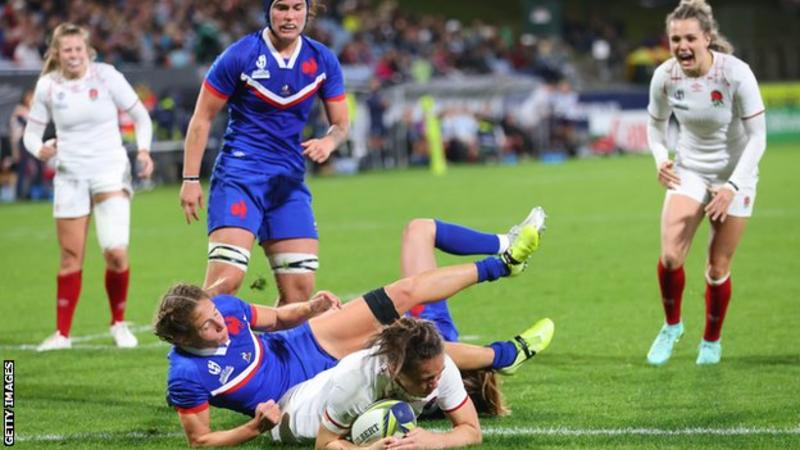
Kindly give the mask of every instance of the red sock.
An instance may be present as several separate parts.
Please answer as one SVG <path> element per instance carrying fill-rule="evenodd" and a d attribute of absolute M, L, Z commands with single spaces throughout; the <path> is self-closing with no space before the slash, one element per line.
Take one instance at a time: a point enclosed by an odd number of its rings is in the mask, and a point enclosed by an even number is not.
<path fill-rule="evenodd" d="M 130 270 L 128 268 L 121 272 L 115 272 L 107 269 L 105 275 L 105 286 L 109 301 L 112 318 L 112 324 L 123 321 L 124 317 L 129 281 L 129 276 Z"/>
<path fill-rule="evenodd" d="M 78 271 L 66 274 L 57 276 L 57 326 L 59 333 L 63 336 L 68 337 L 70 333 L 73 316 L 80 295 L 82 276 L 82 271 Z"/>
<path fill-rule="evenodd" d="M 704 340 L 714 342 L 720 339 L 721 330 L 732 292 L 730 276 L 728 276 L 726 280 L 717 286 L 707 282 L 705 297 L 706 307 L 706 320 L 705 325 Z"/>
<path fill-rule="evenodd" d="M 685 275 L 683 266 L 673 270 L 667 270 L 664 266 L 659 258 L 658 267 L 658 275 L 662 299 L 662 303 L 665 311 L 666 321 L 668 325 L 674 325 L 680 322 L 681 318 L 681 304 L 685 283 Z"/>

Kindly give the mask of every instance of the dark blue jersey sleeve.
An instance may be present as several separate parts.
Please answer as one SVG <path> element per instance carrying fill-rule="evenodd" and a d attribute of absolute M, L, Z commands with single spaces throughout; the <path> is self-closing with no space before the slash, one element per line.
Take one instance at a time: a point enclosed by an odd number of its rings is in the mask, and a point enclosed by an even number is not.
<path fill-rule="evenodd" d="M 176 408 L 179 412 L 190 413 L 201 411 L 208 407 L 209 393 L 199 381 L 199 374 L 193 373 L 193 367 L 188 366 L 170 367 L 168 378 L 166 399 L 168 404 L 172 407 Z"/>
<path fill-rule="evenodd" d="M 244 40 L 240 40 L 229 47 L 221 54 L 217 58 L 210 68 L 205 78 L 204 85 L 211 88 L 217 96 L 229 97 L 233 94 L 240 81 L 241 75 L 243 68 L 243 61 L 242 57 L 246 54 L 245 49 L 247 42 Z"/>

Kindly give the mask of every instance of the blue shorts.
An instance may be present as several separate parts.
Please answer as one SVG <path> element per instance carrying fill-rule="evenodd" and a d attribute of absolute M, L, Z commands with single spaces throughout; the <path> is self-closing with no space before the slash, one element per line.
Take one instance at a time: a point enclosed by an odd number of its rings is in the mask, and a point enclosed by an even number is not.
<path fill-rule="evenodd" d="M 312 200 L 311 194 L 304 182 L 303 175 L 292 170 L 248 159 L 241 159 L 234 157 L 223 151 L 219 155 L 215 164 L 209 191 L 208 216 L 208 233 L 220 228 L 232 227 L 247 229 L 260 241 L 305 238 L 319 239 L 311 204 Z"/>
<path fill-rule="evenodd" d="M 445 342 L 458 342 L 459 334 L 448 308 L 447 300 L 441 300 L 419 306 L 423 309 L 418 314 L 406 313 L 407 316 L 412 316 L 431 321 L 436 327 Z"/>
<path fill-rule="evenodd" d="M 288 388 L 314 377 L 315 375 L 336 365 L 339 361 L 321 348 L 311 330 L 308 321 L 292 329 L 259 335 L 269 353 L 270 352 L 283 362 L 282 376 L 268 377 L 275 384 L 282 378 L 284 382 L 284 389 L 275 399 L 279 398 Z"/>

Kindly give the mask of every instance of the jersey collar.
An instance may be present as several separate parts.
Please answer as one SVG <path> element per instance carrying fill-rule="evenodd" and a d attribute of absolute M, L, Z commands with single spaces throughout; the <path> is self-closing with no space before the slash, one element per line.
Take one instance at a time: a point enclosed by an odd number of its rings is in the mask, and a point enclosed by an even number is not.
<path fill-rule="evenodd" d="M 275 48 L 270 39 L 268 34 L 269 32 L 269 28 L 265 28 L 262 32 L 262 38 L 276 62 L 277 62 L 279 68 L 284 69 L 293 69 L 296 61 L 297 60 L 303 45 L 303 41 L 302 36 L 298 37 L 298 42 L 293 53 L 287 62 Z"/>
<path fill-rule="evenodd" d="M 218 347 L 214 348 L 198 348 L 186 346 L 180 346 L 179 348 L 184 351 L 191 354 L 198 356 L 222 356 L 226 355 L 230 342 L 230 338 L 226 343 Z"/>

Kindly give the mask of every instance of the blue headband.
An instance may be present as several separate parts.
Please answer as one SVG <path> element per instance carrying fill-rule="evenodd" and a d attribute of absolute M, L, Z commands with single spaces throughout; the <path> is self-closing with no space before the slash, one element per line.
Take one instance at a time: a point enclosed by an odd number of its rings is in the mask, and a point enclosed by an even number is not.
<path fill-rule="evenodd" d="M 271 23 L 270 14 L 272 6 L 276 0 L 263 0 L 264 8 L 265 18 L 267 25 L 267 27 L 271 29 Z M 306 6 L 307 6 L 306 11 L 306 25 L 308 21 L 308 16 L 310 8 L 310 0 L 305 0 Z"/>

